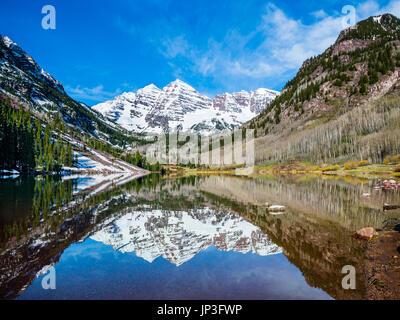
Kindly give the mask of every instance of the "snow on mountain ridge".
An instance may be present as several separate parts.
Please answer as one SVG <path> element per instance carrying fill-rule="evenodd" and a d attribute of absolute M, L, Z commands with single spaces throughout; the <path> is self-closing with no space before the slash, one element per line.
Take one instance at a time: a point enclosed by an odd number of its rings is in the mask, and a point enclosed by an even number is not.
<path fill-rule="evenodd" d="M 49 84 L 54 88 L 64 93 L 64 89 L 61 83 L 54 78 L 37 64 L 32 57 L 25 52 L 20 46 L 7 36 L 0 37 L 4 45 L 8 50 L 8 54 L 11 55 L 13 60 L 20 64 L 24 66 L 27 71 L 35 77 L 44 81 Z M 11 72 L 16 71 L 12 67 L 14 66 L 8 66 Z"/>
<path fill-rule="evenodd" d="M 19 46 L 16 43 L 11 40 L 8 36 L 4 36 L 3 39 L 4 44 L 9 48 L 12 46 Z"/>
<path fill-rule="evenodd" d="M 110 120 L 115 122 L 130 131 L 157 133 L 174 130 L 203 132 L 220 131 L 227 129 L 232 129 L 250 120 L 259 114 L 280 93 L 272 90 L 261 88 L 251 92 L 242 91 L 233 94 L 227 93 L 218 95 L 213 99 L 201 94 L 188 84 L 178 79 L 161 89 L 152 84 L 140 89 L 135 93 L 124 93 L 109 101 L 97 105 L 92 107 Z"/>

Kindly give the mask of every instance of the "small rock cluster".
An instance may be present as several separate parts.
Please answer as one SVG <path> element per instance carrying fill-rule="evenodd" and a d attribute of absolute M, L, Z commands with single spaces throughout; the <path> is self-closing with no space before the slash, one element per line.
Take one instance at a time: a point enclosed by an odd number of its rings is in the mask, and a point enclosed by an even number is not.
<path fill-rule="evenodd" d="M 383 180 L 385 181 L 380 181 L 374 186 L 374 190 L 399 190 L 400 188 L 400 181 L 390 180 Z"/>

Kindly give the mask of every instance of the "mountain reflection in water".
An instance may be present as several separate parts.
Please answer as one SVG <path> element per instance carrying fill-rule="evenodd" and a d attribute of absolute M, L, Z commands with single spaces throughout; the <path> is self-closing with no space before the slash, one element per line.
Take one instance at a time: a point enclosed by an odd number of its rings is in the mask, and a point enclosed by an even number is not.
<path fill-rule="evenodd" d="M 135 252 L 137 256 L 142 258 L 151 263 L 160 255 L 177 266 L 181 265 L 189 260 L 202 250 L 206 249 L 213 244 L 217 249 L 245 253 L 251 252 L 263 256 L 281 252 L 280 248 L 271 242 L 261 230 L 238 216 L 228 212 L 223 212 L 206 208 L 187 211 L 160 211 L 162 210 L 135 212 L 127 214 L 95 234 L 92 239 L 111 246 L 116 250 L 123 252 Z"/>
<path fill-rule="evenodd" d="M 361 299 L 365 297 L 364 272 L 364 253 L 361 243 L 348 236 L 354 229 L 367 226 L 380 227 L 391 217 L 381 215 L 380 208 L 382 202 L 390 203 L 400 194 L 376 191 L 368 200 L 360 197 L 363 192 L 371 192 L 373 182 L 369 181 L 315 177 L 289 177 L 258 179 L 219 176 L 164 179 L 157 174 L 137 179 L 124 177 L 100 178 L 89 181 L 80 177 L 62 180 L 56 178 L 4 180 L 0 182 L 0 297 L 8 299 L 82 299 L 105 298 L 134 299 L 313 299 Z M 341 271 L 344 265 L 353 265 L 357 272 L 357 290 L 344 290 L 341 285 L 343 275 Z M 57 289 L 48 291 L 41 289 L 41 281 L 49 266 L 55 266 L 57 273 Z M 265 207 L 265 202 L 287 206 L 283 215 L 271 215 Z"/>

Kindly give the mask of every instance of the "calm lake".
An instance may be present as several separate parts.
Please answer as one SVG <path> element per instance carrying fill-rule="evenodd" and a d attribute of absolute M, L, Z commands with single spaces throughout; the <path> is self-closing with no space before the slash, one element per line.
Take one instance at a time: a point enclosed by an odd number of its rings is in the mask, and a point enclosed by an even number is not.
<path fill-rule="evenodd" d="M 273 177 L 260 179 L 223 176 L 210 176 L 175 178 L 163 178 L 157 174 L 135 179 L 116 175 L 104 177 L 57 177 L 0 179 L 0 299 L 362 299 L 365 294 L 363 269 L 364 259 L 362 243 L 349 236 L 355 230 L 368 226 L 383 228 L 396 213 L 382 213 L 382 204 L 399 198 L 398 191 L 373 190 L 374 181 L 347 178 L 312 176 Z M 348 264 L 356 268 L 356 290 L 342 289 L 342 268 Z M 41 282 L 49 273 L 54 266 L 56 288 L 45 290 Z M 287 207 L 283 213 L 272 213 L 267 210 L 266 202 Z M 371 193 L 371 198 L 362 198 L 362 193 Z"/>

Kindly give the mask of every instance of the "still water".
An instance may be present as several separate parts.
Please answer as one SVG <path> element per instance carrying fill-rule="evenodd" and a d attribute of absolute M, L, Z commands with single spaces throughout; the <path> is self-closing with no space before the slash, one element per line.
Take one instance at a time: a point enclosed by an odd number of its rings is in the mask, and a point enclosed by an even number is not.
<path fill-rule="evenodd" d="M 363 272 L 364 258 L 362 244 L 348 235 L 353 231 L 366 226 L 382 228 L 392 216 L 382 214 L 381 207 L 383 202 L 390 202 L 400 195 L 396 192 L 371 191 L 374 182 L 356 179 L 313 176 L 274 177 L 257 179 L 221 176 L 169 178 L 153 175 L 137 179 L 117 175 L 109 176 L 21 179 L 0 179 L 0 299 L 362 299 L 365 295 Z M 344 275 L 340 272 L 345 265 L 355 266 L 357 273 L 357 290 L 344 290 L 341 285 Z M 56 289 L 43 290 L 42 281 L 49 273 L 50 267 L 54 267 Z M 279 214 L 268 212 L 265 202 L 285 206 L 286 210 Z M 371 198 L 361 198 L 363 192 L 372 192 Z"/>

